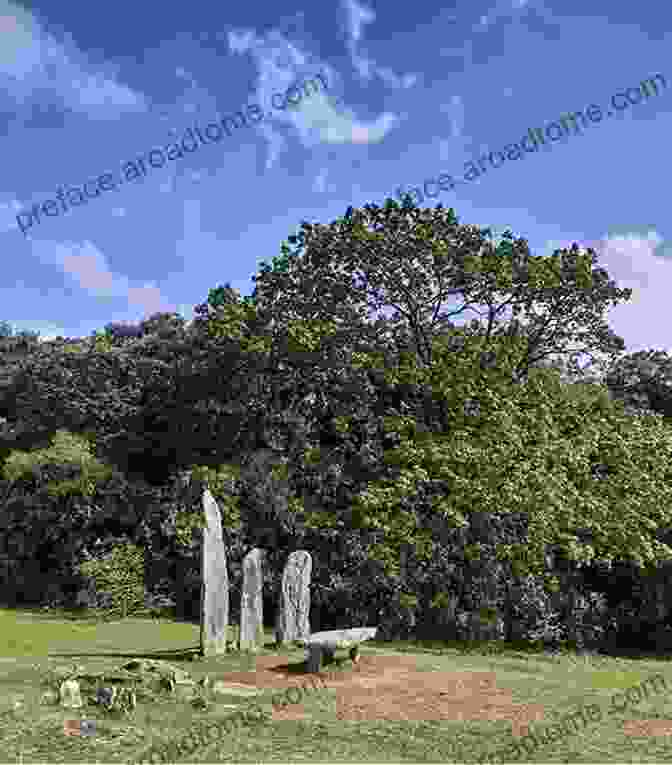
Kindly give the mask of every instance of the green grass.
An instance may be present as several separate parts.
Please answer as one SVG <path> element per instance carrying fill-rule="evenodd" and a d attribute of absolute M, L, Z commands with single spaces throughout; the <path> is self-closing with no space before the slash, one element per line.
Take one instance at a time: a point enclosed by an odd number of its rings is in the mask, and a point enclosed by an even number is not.
<path fill-rule="evenodd" d="M 467 651 L 459 644 L 427 643 L 382 643 L 371 640 L 362 646 L 362 654 L 414 655 L 423 670 L 496 672 L 497 687 L 511 690 L 514 702 L 542 704 L 546 711 L 544 722 L 530 725 L 532 731 L 542 730 L 590 703 L 600 709 L 601 719 L 553 742 L 543 743 L 530 754 L 515 755 L 508 721 L 343 722 L 336 719 L 335 691 L 314 693 L 302 703 L 311 716 L 307 721 L 263 722 L 201 741 L 194 751 L 171 757 L 170 762 L 486 762 L 669 762 L 672 752 L 669 738 L 631 738 L 621 731 L 624 720 L 672 717 L 672 670 L 667 659 L 630 659 L 545 653 L 480 646 Z M 48 666 L 77 664 L 93 671 L 114 667 L 135 656 L 165 659 L 186 669 L 196 679 L 206 674 L 215 678 L 228 671 L 254 669 L 255 657 L 232 654 L 191 663 L 187 658 L 198 645 L 198 625 L 148 619 L 131 619 L 110 623 L 69 619 L 64 615 L 0 609 L 0 749 L 2 762 L 131 762 L 150 744 L 164 745 L 225 715 L 223 707 L 199 711 L 185 701 L 167 700 L 139 705 L 128 718 L 109 719 L 92 707 L 82 713 L 40 705 L 40 680 Z M 666 688 L 648 686 L 648 695 L 619 709 L 612 707 L 612 696 L 643 683 L 658 673 L 665 678 Z M 63 719 L 81 717 L 97 720 L 97 734 L 91 738 L 64 736 Z M 286 651 L 288 662 L 298 664 L 305 658 L 303 649 Z M 231 695 L 220 702 L 247 706 L 249 700 Z M 274 650 L 272 634 L 267 634 L 267 650 Z M 271 691 L 258 698 L 268 706 Z"/>

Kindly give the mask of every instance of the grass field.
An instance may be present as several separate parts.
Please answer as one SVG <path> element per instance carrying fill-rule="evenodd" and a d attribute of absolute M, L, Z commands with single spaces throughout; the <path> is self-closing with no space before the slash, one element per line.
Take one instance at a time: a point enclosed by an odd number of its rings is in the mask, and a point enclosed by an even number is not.
<path fill-rule="evenodd" d="M 243 726 L 209 741 L 193 736 L 192 750 L 169 758 L 171 762 L 597 762 L 659 762 L 672 760 L 672 669 L 667 659 L 624 659 L 504 650 L 489 654 L 485 647 L 467 652 L 455 646 L 370 641 L 362 644 L 360 664 L 345 661 L 322 672 L 326 689 L 269 714 L 269 719 Z M 198 645 L 198 626 L 166 620 L 132 619 L 109 623 L 68 619 L 64 615 L 0 609 L 0 761 L 5 762 L 142 762 L 145 748 L 165 745 L 251 702 L 233 692 L 205 710 L 194 709 L 189 702 L 172 698 L 140 704 L 128 717 L 108 718 L 93 705 L 77 712 L 40 704 L 41 680 L 48 667 L 78 664 L 94 671 L 116 667 L 134 657 L 164 659 L 185 669 L 196 681 L 204 676 L 249 683 L 259 688 L 258 702 L 268 710 L 279 689 L 298 685 L 305 653 L 302 649 L 278 652 L 269 633 L 265 649 L 256 656 L 233 654 L 191 662 L 188 657 Z M 581 724 L 557 733 L 554 741 L 540 741 L 527 750 L 516 745 L 524 734 L 552 730 L 552 725 L 577 714 L 579 709 L 593 711 Z M 91 737 L 65 736 L 62 723 L 69 718 L 95 719 L 97 732 Z"/>

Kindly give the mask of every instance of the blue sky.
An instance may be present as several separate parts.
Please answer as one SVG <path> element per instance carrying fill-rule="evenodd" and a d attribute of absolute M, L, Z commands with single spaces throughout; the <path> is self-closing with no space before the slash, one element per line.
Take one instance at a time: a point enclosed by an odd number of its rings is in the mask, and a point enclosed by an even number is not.
<path fill-rule="evenodd" d="M 668 319 L 672 270 L 670 195 L 665 186 L 672 162 L 672 8 L 660 2 L 644 4 L 527 0 L 401 3 L 339 1 L 332 4 L 199 3 L 187 11 L 182 4 L 146 2 L 0 2 L 0 106 L 2 115 L 0 219 L 3 259 L 0 317 L 20 329 L 39 330 L 43 336 L 87 336 L 110 321 L 138 321 L 157 311 L 179 311 L 187 320 L 211 288 L 228 281 L 244 295 L 250 294 L 260 261 L 280 254 L 280 244 L 304 219 L 326 223 L 367 202 L 382 204 L 386 196 L 444 174 L 462 178 L 468 161 L 521 140 L 527 132 L 596 103 L 608 112 L 611 97 L 661 73 L 668 87 L 583 130 L 502 165 L 427 202 L 455 208 L 460 221 L 525 236 L 536 254 L 575 242 L 595 248 L 619 286 L 633 288 L 633 300 L 608 312 L 610 324 L 626 341 L 627 350 L 672 349 L 672 324 Z M 54 217 L 43 217 L 22 234 L 16 215 L 55 196 L 59 186 L 81 185 L 182 137 L 190 126 L 210 123 L 249 104 L 260 104 L 267 117 L 129 182 Z M 320 72 L 329 86 L 288 109 L 271 109 L 271 96 Z"/>

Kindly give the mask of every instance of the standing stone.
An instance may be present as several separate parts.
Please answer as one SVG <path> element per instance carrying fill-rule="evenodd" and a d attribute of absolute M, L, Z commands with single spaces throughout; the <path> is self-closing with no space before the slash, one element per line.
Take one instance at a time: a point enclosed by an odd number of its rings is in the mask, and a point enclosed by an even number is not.
<path fill-rule="evenodd" d="M 281 645 L 297 640 L 309 639 L 310 635 L 309 613 L 310 609 L 310 582 L 312 566 L 312 557 L 307 551 L 297 551 L 290 554 L 287 561 L 283 572 L 279 604 L 276 623 L 276 642 Z"/>
<path fill-rule="evenodd" d="M 200 651 L 203 656 L 226 653 L 226 646 L 229 612 L 229 588 L 226 555 L 222 531 L 220 510 L 210 491 L 206 488 L 202 495 L 202 504 L 206 526 L 202 531 L 201 569 L 200 624 Z"/>
<path fill-rule="evenodd" d="M 243 583 L 241 599 L 240 638 L 240 650 L 254 652 L 263 647 L 263 599 L 262 595 L 263 579 L 263 563 L 266 552 L 258 548 L 253 548 L 245 557 L 243 561 Z"/>

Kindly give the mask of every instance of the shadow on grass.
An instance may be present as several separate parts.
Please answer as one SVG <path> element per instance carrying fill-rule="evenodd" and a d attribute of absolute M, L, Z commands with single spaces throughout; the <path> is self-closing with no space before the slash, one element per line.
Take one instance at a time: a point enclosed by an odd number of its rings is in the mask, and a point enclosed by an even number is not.
<path fill-rule="evenodd" d="M 114 658 L 140 658 L 161 660 L 184 661 L 192 661 L 197 657 L 201 657 L 200 647 L 186 649 L 158 651 L 112 653 L 104 652 L 100 652 L 90 653 L 77 651 L 65 653 L 48 652 L 48 657 L 74 657 L 103 658 L 107 657 Z M 223 655 L 231 655 L 229 653 Z"/>
<path fill-rule="evenodd" d="M 49 657 L 66 658 L 71 657 L 94 658 L 139 658 L 176 661 L 192 661 L 202 657 L 199 646 L 181 649 L 173 649 L 138 652 L 122 652 L 118 653 L 104 652 L 90 652 L 74 651 L 65 653 L 59 652 L 47 652 Z M 300 661 L 292 664 L 283 665 L 285 671 L 290 674 L 303 672 L 304 662 Z M 223 657 L 247 656 L 247 652 L 240 652 L 231 644 L 225 654 L 219 654 Z M 263 645 L 265 650 L 274 651 L 278 649 L 276 642 L 268 642 Z"/>
<path fill-rule="evenodd" d="M 296 662 L 279 665 L 272 667 L 267 667 L 268 671 L 286 675 L 302 675 L 307 674 L 305 661 L 299 661 L 301 662 Z"/>

